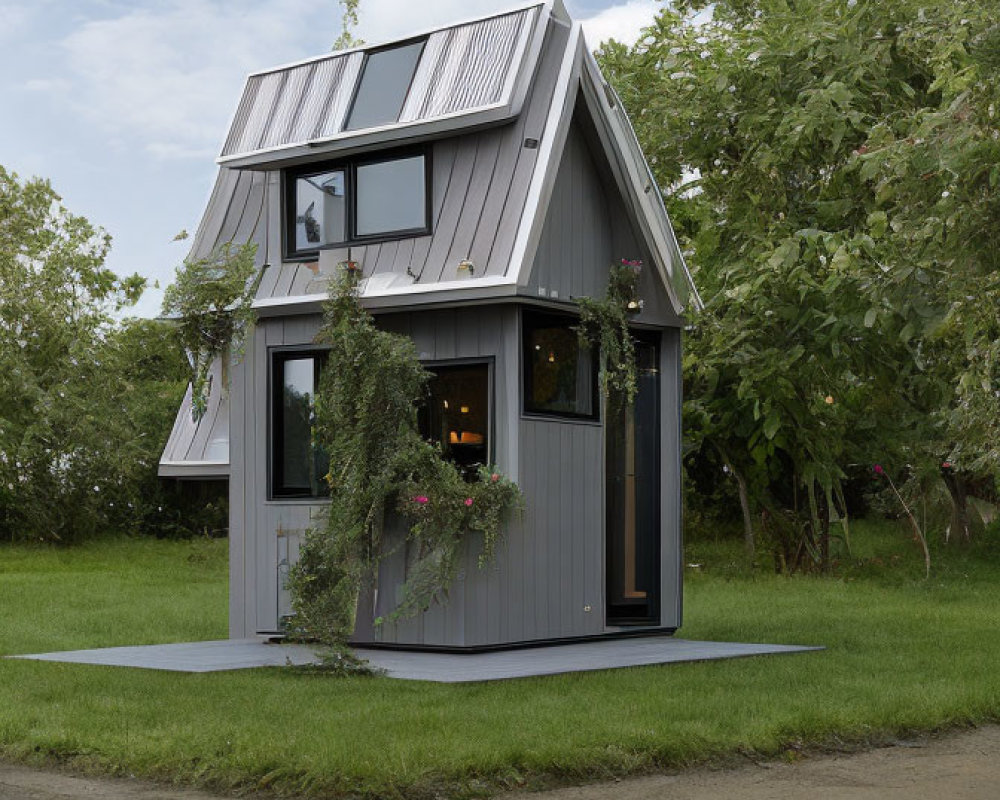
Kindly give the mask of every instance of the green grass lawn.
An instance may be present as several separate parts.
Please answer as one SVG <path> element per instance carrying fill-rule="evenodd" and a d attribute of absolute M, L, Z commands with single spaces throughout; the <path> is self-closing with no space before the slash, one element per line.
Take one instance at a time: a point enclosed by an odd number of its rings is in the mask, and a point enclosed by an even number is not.
<path fill-rule="evenodd" d="M 652 769 L 672 769 L 742 753 L 793 754 L 799 749 L 881 741 L 904 733 L 1000 719 L 999 548 L 991 544 L 936 553 L 933 577 L 922 580 L 922 556 L 901 528 L 885 524 L 854 527 L 855 555 L 842 560 L 837 578 L 781 577 L 748 569 L 736 544 L 689 543 L 686 560 L 703 566 L 686 570 L 684 638 L 826 645 L 824 652 L 631 669 L 471 685 L 440 685 L 358 677 L 341 679 L 284 668 L 190 675 L 82 665 L 0 660 L 0 756 L 31 763 L 57 759 L 78 769 L 138 775 L 223 788 L 269 788 L 279 793 L 428 797 L 436 792 L 480 794 L 500 786 L 573 781 Z M 114 540 L 63 550 L 0 546 L 0 654 L 224 637 L 226 613 L 225 541 L 168 542 Z"/>

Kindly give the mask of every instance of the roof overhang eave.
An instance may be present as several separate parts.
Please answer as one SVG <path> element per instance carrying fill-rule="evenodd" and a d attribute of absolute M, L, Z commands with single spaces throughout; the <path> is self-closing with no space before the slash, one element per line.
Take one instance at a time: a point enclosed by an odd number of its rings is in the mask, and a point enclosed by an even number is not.
<path fill-rule="evenodd" d="M 503 300 L 517 296 L 517 286 L 515 280 L 505 277 L 440 282 L 432 284 L 415 284 L 383 290 L 361 291 L 360 298 L 362 305 L 369 310 L 417 308 L 435 305 L 451 305 Z M 319 313 L 327 297 L 324 293 L 258 299 L 251 305 L 259 317 L 283 316 L 297 314 Z"/>

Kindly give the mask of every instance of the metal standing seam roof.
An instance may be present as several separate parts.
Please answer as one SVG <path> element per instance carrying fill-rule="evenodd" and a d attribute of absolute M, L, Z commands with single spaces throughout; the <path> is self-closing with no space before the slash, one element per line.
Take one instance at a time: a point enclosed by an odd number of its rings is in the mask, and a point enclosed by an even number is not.
<path fill-rule="evenodd" d="M 366 130 L 343 130 L 365 58 L 365 50 L 349 50 L 250 75 L 218 161 L 242 166 L 282 157 L 287 151 L 356 138 Z M 472 114 L 511 105 L 509 117 L 519 110 L 513 106 L 515 82 L 522 72 L 533 67 L 523 57 L 538 21 L 542 4 L 434 31 L 428 34 L 398 121 L 368 131 L 402 128 Z M 462 119 L 456 119 L 456 125 L 468 124 Z"/>

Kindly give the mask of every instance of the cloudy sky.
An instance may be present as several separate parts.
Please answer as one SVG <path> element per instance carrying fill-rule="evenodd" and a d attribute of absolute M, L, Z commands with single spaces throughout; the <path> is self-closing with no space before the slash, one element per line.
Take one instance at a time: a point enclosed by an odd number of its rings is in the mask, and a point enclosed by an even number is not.
<path fill-rule="evenodd" d="M 137 271 L 162 286 L 148 291 L 135 312 L 147 317 L 158 313 L 163 289 L 184 257 L 189 243 L 172 241 L 180 230 L 195 231 L 214 178 L 218 152 L 248 72 L 327 52 L 340 30 L 340 7 L 337 0 L 0 0 L 0 164 L 24 177 L 48 177 L 71 211 L 85 216 L 111 233 L 114 242 L 109 265 L 121 274 Z M 359 36 L 369 43 L 519 5 L 518 0 L 361 0 Z M 590 46 L 608 37 L 632 42 L 658 9 L 659 0 L 567 0 L 570 13 L 583 22 Z"/>

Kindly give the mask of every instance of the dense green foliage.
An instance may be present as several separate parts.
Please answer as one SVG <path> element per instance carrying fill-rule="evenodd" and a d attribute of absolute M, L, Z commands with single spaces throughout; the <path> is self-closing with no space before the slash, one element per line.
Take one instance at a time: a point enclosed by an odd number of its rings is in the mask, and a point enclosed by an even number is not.
<path fill-rule="evenodd" d="M 421 366 L 411 339 L 379 329 L 358 300 L 356 274 L 346 269 L 331 291 L 319 341 L 330 346 L 317 397 L 316 441 L 330 457 L 330 501 L 325 528 L 310 531 L 289 580 L 296 614 L 295 626 L 325 642 L 342 643 L 353 633 L 359 591 L 377 588 L 378 562 L 405 540 L 412 555 L 396 616 L 414 613 L 443 598 L 457 570 L 460 550 L 471 531 L 483 534 L 483 558 L 491 558 L 504 516 L 521 502 L 518 487 L 493 469 L 484 467 L 476 481 L 467 482 L 453 464 L 442 459 L 439 447 L 421 438 L 416 426 L 417 402 L 423 397 L 430 374 Z M 385 528 L 400 528 L 398 540 L 392 541 Z"/>
<path fill-rule="evenodd" d="M 1000 578 L 1000 553 L 984 544 L 936 549 L 933 579 L 924 581 L 921 553 L 901 525 L 856 523 L 856 555 L 835 565 L 836 579 L 761 574 L 731 541 L 689 541 L 685 592 L 685 638 L 826 645 L 824 652 L 608 671 L 463 685 L 357 678 L 331 682 L 288 668 L 191 674 L 0 659 L 0 757 L 36 763 L 51 759 L 76 769 L 248 789 L 261 788 L 296 797 L 401 797 L 462 796 L 496 787 L 580 781 L 654 769 L 670 770 L 734 756 L 755 758 L 829 745 L 839 749 L 955 726 L 1000 720 L 1000 639 L 995 635 L 996 587 Z M 19 546 L 0 551 L 0 606 L 23 610 L 0 619 L 0 654 L 224 637 L 226 629 L 226 542 L 201 539 L 187 542 L 101 541 L 70 550 Z M 46 598 L 26 607 L 23 597 Z"/>
<path fill-rule="evenodd" d="M 598 56 L 628 107 L 689 255 L 706 308 L 687 340 L 687 428 L 693 450 L 726 466 L 745 492 L 745 523 L 773 541 L 787 564 L 829 563 L 829 538 L 848 509 L 841 491 L 855 464 L 863 470 L 875 462 L 941 482 L 941 464 L 957 511 L 952 527 L 962 528 L 967 483 L 1000 475 L 1000 344 L 1000 232 L 998 9 L 997 3 L 831 2 L 824 0 L 726 0 L 711 4 L 690 1 L 662 11 L 635 48 L 607 44 Z"/>
<path fill-rule="evenodd" d="M 177 314 L 181 341 L 191 362 L 192 416 L 196 422 L 205 414 L 210 390 L 209 373 L 213 361 L 220 359 L 226 376 L 230 357 L 241 355 L 245 336 L 256 318 L 251 306 L 262 274 L 255 266 L 256 244 L 237 245 L 230 242 L 219 246 L 206 258 L 188 260 L 176 270 L 175 281 L 166 290 L 163 303 L 164 314 Z M 228 386 L 215 387 L 217 391 L 228 391 Z"/>
<path fill-rule="evenodd" d="M 582 344 L 596 348 L 601 355 L 600 382 L 603 395 L 613 402 L 621 402 L 628 407 L 633 404 L 637 390 L 637 371 L 635 361 L 635 346 L 630 326 L 632 316 L 640 311 L 642 303 L 638 296 L 638 277 L 642 267 L 642 261 L 622 259 L 621 263 L 612 265 L 605 299 L 582 297 L 578 299 L 580 322 L 577 330 Z"/>
<path fill-rule="evenodd" d="M 149 321 L 114 322 L 112 315 L 136 302 L 145 284 L 139 276 L 120 278 L 103 265 L 111 237 L 61 206 L 58 197 L 46 180 L 22 180 L 0 168 L 0 395 L 0 538 L 75 541 L 105 529 L 162 531 L 169 499 L 157 484 L 156 465 L 183 390 L 184 360 L 172 328 Z"/>

